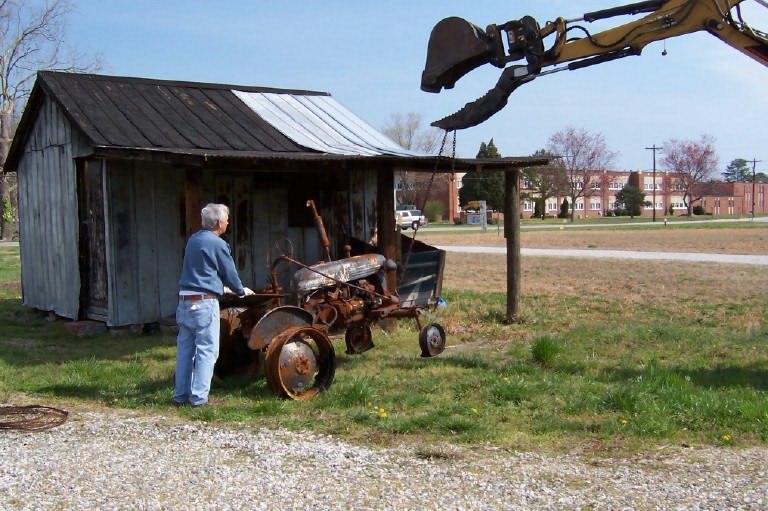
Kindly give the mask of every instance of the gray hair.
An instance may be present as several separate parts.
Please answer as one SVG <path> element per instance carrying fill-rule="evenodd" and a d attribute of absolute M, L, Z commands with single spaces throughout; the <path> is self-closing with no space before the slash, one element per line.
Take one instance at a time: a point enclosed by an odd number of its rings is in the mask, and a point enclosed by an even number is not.
<path fill-rule="evenodd" d="M 202 227 L 206 229 L 211 230 L 215 228 L 219 220 L 220 220 L 225 216 L 229 217 L 229 209 L 225 204 L 209 203 L 201 210 L 201 217 Z"/>

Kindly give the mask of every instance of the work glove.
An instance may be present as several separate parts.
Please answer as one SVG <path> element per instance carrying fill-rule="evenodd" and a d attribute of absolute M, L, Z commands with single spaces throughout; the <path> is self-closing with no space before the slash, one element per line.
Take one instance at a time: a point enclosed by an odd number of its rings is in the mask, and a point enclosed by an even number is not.
<path fill-rule="evenodd" d="M 235 295 L 234 291 L 228 287 L 226 286 L 224 286 L 223 290 L 223 294 L 227 295 L 227 294 L 231 295 Z"/>
<path fill-rule="evenodd" d="M 255 295 L 255 292 L 249 288 L 248 287 L 244 287 L 244 295 L 242 296 L 248 296 Z"/>

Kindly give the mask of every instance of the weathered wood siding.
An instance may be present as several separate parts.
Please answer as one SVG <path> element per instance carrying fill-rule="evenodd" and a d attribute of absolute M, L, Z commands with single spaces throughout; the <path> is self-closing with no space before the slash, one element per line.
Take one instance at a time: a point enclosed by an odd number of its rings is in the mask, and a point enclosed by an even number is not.
<path fill-rule="evenodd" d="M 108 161 L 105 174 L 107 193 L 105 204 L 107 218 L 106 251 L 109 303 L 107 324 L 115 326 L 155 322 L 162 318 L 174 316 L 177 302 L 178 281 L 182 263 L 184 238 L 182 217 L 183 205 L 183 172 L 166 164 L 140 161 L 119 161 Z"/>
<path fill-rule="evenodd" d="M 281 173 L 261 173 L 255 174 L 220 174 L 215 176 L 215 195 L 209 199 L 230 206 L 230 227 L 224 237 L 230 245 L 238 272 L 244 285 L 258 290 L 267 287 L 270 282 L 270 263 L 282 253 L 301 261 L 315 262 L 320 259 L 322 251 L 318 233 L 314 226 L 304 226 L 290 225 L 288 208 L 289 195 L 293 192 L 290 182 Z M 285 290 L 290 284 L 290 273 L 280 272 L 280 284 Z M 308 208 L 305 213 L 310 218 Z"/>
<path fill-rule="evenodd" d="M 377 172 L 365 171 L 350 172 L 350 194 L 349 201 L 351 230 L 350 235 L 355 238 L 370 243 L 375 240 L 377 228 Z"/>
<path fill-rule="evenodd" d="M 74 157 L 86 150 L 77 133 L 73 131 L 60 108 L 50 100 L 45 99 L 27 139 L 23 156 L 18 167 L 20 233 L 23 303 L 27 306 L 47 311 L 52 311 L 63 317 L 76 319 L 79 311 L 80 277 L 78 255 L 78 216 Z"/>

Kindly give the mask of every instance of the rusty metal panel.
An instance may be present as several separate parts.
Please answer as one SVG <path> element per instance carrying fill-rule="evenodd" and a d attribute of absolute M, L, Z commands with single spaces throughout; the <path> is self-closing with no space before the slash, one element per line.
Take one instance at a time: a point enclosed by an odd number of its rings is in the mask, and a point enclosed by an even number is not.
<path fill-rule="evenodd" d="M 397 291 L 400 297 L 402 307 L 411 307 L 415 306 L 424 307 L 435 305 L 440 295 L 445 261 L 445 251 L 435 249 L 421 252 L 414 252 L 406 257 L 404 253 L 404 271 L 398 283 Z"/>
<path fill-rule="evenodd" d="M 29 136 L 18 168 L 20 229 L 22 235 L 20 239 L 23 303 L 28 306 L 56 313 L 67 318 L 76 318 L 78 313 L 80 285 L 78 249 L 78 216 L 76 196 L 76 176 L 71 144 L 72 136 L 70 128 L 58 106 L 49 100 L 45 100 Z"/>

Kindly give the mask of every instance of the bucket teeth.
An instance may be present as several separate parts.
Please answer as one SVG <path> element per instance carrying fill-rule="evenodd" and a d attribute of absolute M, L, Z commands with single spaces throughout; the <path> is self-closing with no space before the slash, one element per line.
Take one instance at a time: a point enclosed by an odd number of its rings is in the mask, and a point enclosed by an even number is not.
<path fill-rule="evenodd" d="M 516 70 L 522 66 L 513 66 L 505 69 L 495 87 L 490 90 L 482 97 L 469 103 L 453 114 L 431 123 L 432 126 L 449 131 L 473 127 L 485 121 L 506 106 L 509 96 L 517 87 L 534 79 L 535 75 L 528 75 L 521 77 L 515 77 Z"/>

